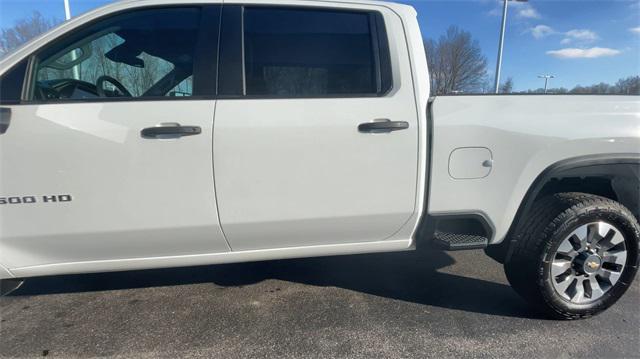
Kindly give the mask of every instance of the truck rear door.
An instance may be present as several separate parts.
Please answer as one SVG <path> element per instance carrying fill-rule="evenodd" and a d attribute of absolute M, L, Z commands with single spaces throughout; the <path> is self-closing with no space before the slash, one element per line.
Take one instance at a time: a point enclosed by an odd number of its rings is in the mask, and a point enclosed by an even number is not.
<path fill-rule="evenodd" d="M 233 251 L 364 242 L 389 239 L 404 226 L 415 210 L 418 161 L 418 119 L 407 50 L 400 19 L 388 9 L 364 5 L 359 9 L 346 8 L 342 5 L 309 2 L 309 6 L 266 5 L 262 6 L 223 5 L 218 100 L 215 116 L 213 152 L 216 190 L 222 228 Z"/>

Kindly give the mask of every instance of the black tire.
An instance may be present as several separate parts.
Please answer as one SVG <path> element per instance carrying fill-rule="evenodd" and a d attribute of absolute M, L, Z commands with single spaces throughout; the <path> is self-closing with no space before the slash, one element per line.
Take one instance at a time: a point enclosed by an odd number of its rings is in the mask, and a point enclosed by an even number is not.
<path fill-rule="evenodd" d="M 640 258 L 638 252 L 640 237 L 640 225 L 631 212 L 621 204 L 608 198 L 582 193 L 559 193 L 541 199 L 535 203 L 527 218 L 517 231 L 517 241 L 513 243 L 505 263 L 505 271 L 508 279 L 515 291 L 550 317 L 567 320 L 585 318 L 598 314 L 614 304 L 625 292 L 631 284 L 637 271 Z M 553 287 L 551 271 L 551 263 L 558 247 L 576 228 L 595 221 L 602 221 L 616 227 L 624 237 L 627 253 L 626 263 L 618 281 L 599 298 L 587 303 L 575 303 L 562 297 Z"/>
<path fill-rule="evenodd" d="M 503 240 L 500 244 L 494 245 L 490 245 L 484 249 L 485 254 L 494 260 L 503 265 L 505 262 L 509 247 L 511 242 L 508 240 Z"/>

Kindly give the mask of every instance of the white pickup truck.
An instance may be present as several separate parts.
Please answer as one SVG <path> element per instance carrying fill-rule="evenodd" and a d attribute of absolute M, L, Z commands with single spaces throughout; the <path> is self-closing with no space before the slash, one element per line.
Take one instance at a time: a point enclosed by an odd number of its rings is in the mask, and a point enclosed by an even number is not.
<path fill-rule="evenodd" d="M 614 304 L 631 284 L 639 263 L 640 98 L 613 96 L 478 96 L 430 97 L 427 63 L 415 10 L 409 6 L 371 1 L 225 0 L 142 0 L 117 2 L 71 20 L 27 44 L 0 62 L 0 277 L 5 294 L 16 288 L 25 278 L 39 276 L 405 250 L 434 243 L 451 250 L 481 248 L 503 264 L 513 288 L 552 317 L 570 319 L 593 315 Z"/>

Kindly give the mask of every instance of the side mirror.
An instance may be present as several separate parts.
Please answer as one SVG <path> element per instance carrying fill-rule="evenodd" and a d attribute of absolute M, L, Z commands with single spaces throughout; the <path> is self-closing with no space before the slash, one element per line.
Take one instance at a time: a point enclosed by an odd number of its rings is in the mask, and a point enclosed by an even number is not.
<path fill-rule="evenodd" d="M 0 108 L 0 135 L 5 133 L 9 127 L 10 126 L 11 118 L 11 109 L 9 108 Z"/>

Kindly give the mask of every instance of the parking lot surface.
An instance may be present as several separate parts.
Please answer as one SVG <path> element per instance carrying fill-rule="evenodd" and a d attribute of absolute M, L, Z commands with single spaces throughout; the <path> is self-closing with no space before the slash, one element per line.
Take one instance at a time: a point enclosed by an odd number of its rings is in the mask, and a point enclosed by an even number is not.
<path fill-rule="evenodd" d="M 219 357 L 224 358 L 259 357 L 267 358 L 296 357 L 510 357 L 531 358 L 582 357 L 631 358 L 640 356 L 640 287 L 637 280 L 620 302 L 603 314 L 587 320 L 568 322 L 548 320 L 531 310 L 508 285 L 500 265 L 485 256 L 482 251 L 442 252 L 429 249 L 411 252 L 320 258 L 117 273 L 64 276 L 32 279 L 13 295 L 0 299 L 0 357 L 85 357 L 108 356 L 127 358 Z"/>

